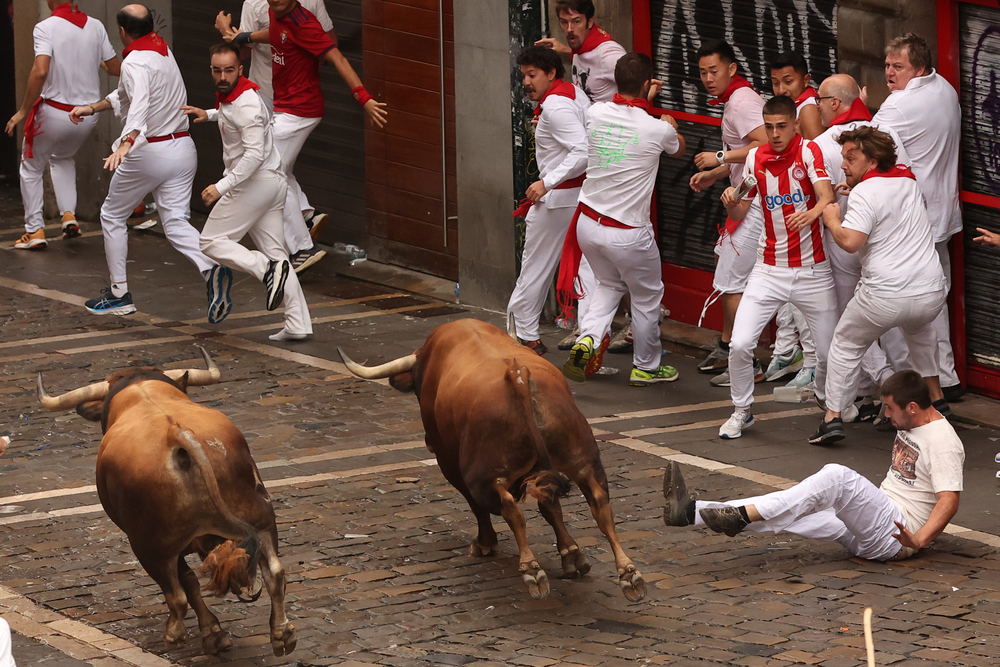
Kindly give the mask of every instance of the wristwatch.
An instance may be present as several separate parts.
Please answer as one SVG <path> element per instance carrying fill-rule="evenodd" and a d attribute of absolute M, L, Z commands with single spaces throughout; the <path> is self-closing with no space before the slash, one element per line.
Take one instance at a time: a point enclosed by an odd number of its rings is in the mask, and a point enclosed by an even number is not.
<path fill-rule="evenodd" d="M 724 165 L 725 163 L 725 150 L 719 150 L 715 155 L 720 165 Z"/>

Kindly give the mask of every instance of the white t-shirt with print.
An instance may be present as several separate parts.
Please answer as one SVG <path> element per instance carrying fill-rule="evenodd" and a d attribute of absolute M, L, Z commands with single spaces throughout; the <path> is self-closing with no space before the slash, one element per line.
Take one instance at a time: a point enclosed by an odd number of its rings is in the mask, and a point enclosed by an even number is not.
<path fill-rule="evenodd" d="M 898 431 L 893 448 L 891 466 L 880 488 L 898 507 L 906 520 L 906 526 L 909 531 L 915 533 L 926 523 L 937 501 L 936 493 L 946 491 L 962 492 L 963 488 L 963 470 L 965 455 L 963 444 L 947 419 L 942 418 L 913 429 Z"/>
<path fill-rule="evenodd" d="M 46 55 L 51 57 L 48 73 L 41 92 L 42 98 L 77 106 L 91 104 L 101 99 L 99 74 L 101 62 L 110 60 L 116 56 L 103 23 L 89 16 L 82 29 L 64 18 L 52 16 L 36 24 L 33 31 L 34 49 L 35 56 Z"/>
<path fill-rule="evenodd" d="M 680 147 L 677 133 L 668 122 L 652 117 L 640 108 L 606 102 L 592 105 L 587 112 L 588 166 L 587 175 L 580 192 L 580 201 L 600 213 L 632 227 L 640 227 L 650 224 L 651 198 L 661 153 L 677 153 Z"/>
<path fill-rule="evenodd" d="M 868 238 L 859 252 L 862 265 L 861 289 L 866 289 L 870 295 L 886 298 L 900 298 L 932 293 L 944 288 L 945 280 L 939 257 L 934 246 L 934 239 L 920 187 L 914 179 L 906 177 L 874 177 L 861 182 L 853 188 L 848 200 L 848 209 L 843 218 L 843 227 L 867 234 Z"/>
<path fill-rule="evenodd" d="M 615 67 L 619 59 L 627 53 L 619 43 L 612 41 L 606 41 L 586 53 L 579 53 L 572 56 L 572 80 L 574 84 L 583 89 L 592 103 L 603 102 L 610 102 L 617 90 L 614 74 Z"/>

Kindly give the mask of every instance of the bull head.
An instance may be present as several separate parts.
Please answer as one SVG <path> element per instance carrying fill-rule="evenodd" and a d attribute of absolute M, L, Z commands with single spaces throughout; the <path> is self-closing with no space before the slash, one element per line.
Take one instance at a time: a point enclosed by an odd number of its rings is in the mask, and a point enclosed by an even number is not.
<path fill-rule="evenodd" d="M 119 372 L 111 375 L 108 379 L 53 397 L 45 392 L 41 372 L 37 378 L 37 390 L 38 398 L 43 407 L 51 411 L 60 411 L 104 400 L 114 385 L 125 376 Z M 164 375 L 184 386 L 200 386 L 218 383 L 222 374 L 204 347 L 198 346 L 202 353 L 207 366 L 207 370 L 193 369 L 178 369 L 163 371 Z M 80 413 L 89 418 L 87 414 Z"/>

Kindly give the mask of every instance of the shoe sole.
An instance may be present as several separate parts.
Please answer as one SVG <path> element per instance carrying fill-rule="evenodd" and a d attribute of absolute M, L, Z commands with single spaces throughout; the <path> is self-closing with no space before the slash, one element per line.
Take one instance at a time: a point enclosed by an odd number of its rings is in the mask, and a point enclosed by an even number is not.
<path fill-rule="evenodd" d="M 742 434 L 742 430 L 747 428 L 755 423 L 755 417 L 751 415 L 751 419 L 745 423 L 739 433 L 733 436 L 727 435 L 720 433 L 719 437 L 723 439 L 735 439 L 740 438 Z"/>
<path fill-rule="evenodd" d="M 802 361 L 797 365 L 794 364 L 783 368 L 778 371 L 772 376 L 768 377 L 765 371 L 765 381 L 770 382 L 776 381 L 789 375 L 796 375 L 802 366 Z"/>
<path fill-rule="evenodd" d="M 824 445 L 840 441 L 846 437 L 846 433 L 843 431 L 837 431 L 829 433 L 823 435 L 818 438 L 809 438 L 808 443 L 814 445 Z"/>
<path fill-rule="evenodd" d="M 322 250 L 311 256 L 304 262 L 294 269 L 295 274 L 299 274 L 312 266 L 325 257 L 327 253 Z"/>
<path fill-rule="evenodd" d="M 320 221 L 315 223 L 309 230 L 310 236 L 314 242 L 318 241 L 329 220 L 329 216 L 326 214 L 318 214 L 313 219 L 320 218 L 322 219 Z"/>
<path fill-rule="evenodd" d="M 710 380 L 710 384 L 711 386 L 723 388 L 727 388 L 731 386 L 731 382 L 724 382 L 716 383 Z"/>
<path fill-rule="evenodd" d="M 679 373 L 669 378 L 655 378 L 648 380 L 636 380 L 630 378 L 629 385 L 632 386 L 646 386 L 676 381 L 679 377 Z"/>
<path fill-rule="evenodd" d="M 80 229 L 78 225 L 74 223 L 63 226 L 62 231 L 63 237 L 62 235 L 63 240 L 66 240 L 79 237 L 81 234 Z"/>
<path fill-rule="evenodd" d="M 665 501 L 663 516 L 664 524 L 671 527 L 690 525 L 686 513 L 686 507 L 680 508 L 685 499 L 690 499 L 690 495 L 687 491 L 685 481 L 680 471 L 679 464 L 675 461 L 670 461 L 664 473 L 663 484 L 663 494 Z"/>
<path fill-rule="evenodd" d="M 698 366 L 698 372 L 703 373 L 718 373 L 724 371 L 728 368 L 728 359 L 724 363 L 716 364 L 710 367 L 702 366 Z"/>
<path fill-rule="evenodd" d="M 14 249 L 32 250 L 36 251 L 40 250 L 44 250 L 47 246 L 47 241 L 32 241 L 26 244 L 15 244 Z"/>
<path fill-rule="evenodd" d="M 93 314 L 102 315 L 127 315 L 136 312 L 137 308 L 133 304 L 112 308 L 99 310 L 90 308 L 85 306 L 86 310 Z"/>
<path fill-rule="evenodd" d="M 225 267 L 225 270 L 216 271 L 209 279 L 218 281 L 218 285 L 211 286 L 213 295 L 209 305 L 208 314 L 208 321 L 212 324 L 217 324 L 224 320 L 228 315 L 232 307 L 232 301 L 230 297 L 230 291 L 232 284 L 233 278 L 231 270 Z"/>
<path fill-rule="evenodd" d="M 290 266 L 286 261 L 282 260 L 277 263 L 272 278 L 272 282 L 275 286 L 273 292 L 269 292 L 266 307 L 267 311 L 273 311 L 282 303 L 284 295 L 284 288 L 289 272 Z"/>
<path fill-rule="evenodd" d="M 584 347 L 577 348 L 575 344 L 571 354 L 561 369 L 564 376 L 569 380 L 580 383 L 584 382 L 586 378 L 586 368 L 589 362 L 593 352 Z"/>

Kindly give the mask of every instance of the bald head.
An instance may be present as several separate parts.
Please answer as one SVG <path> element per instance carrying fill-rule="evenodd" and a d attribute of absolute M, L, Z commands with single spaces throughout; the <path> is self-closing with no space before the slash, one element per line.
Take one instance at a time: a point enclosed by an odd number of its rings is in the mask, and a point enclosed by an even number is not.
<path fill-rule="evenodd" d="M 127 37 L 129 43 L 143 36 L 153 32 L 154 28 L 152 17 L 150 11 L 146 6 L 139 4 L 132 4 L 124 6 L 117 14 L 116 19 L 123 34 L 123 43 Z"/>
<path fill-rule="evenodd" d="M 824 126 L 830 127 L 834 119 L 848 110 L 861 93 L 860 88 L 854 78 L 846 74 L 835 74 L 823 80 L 819 87 L 821 119 Z"/>

